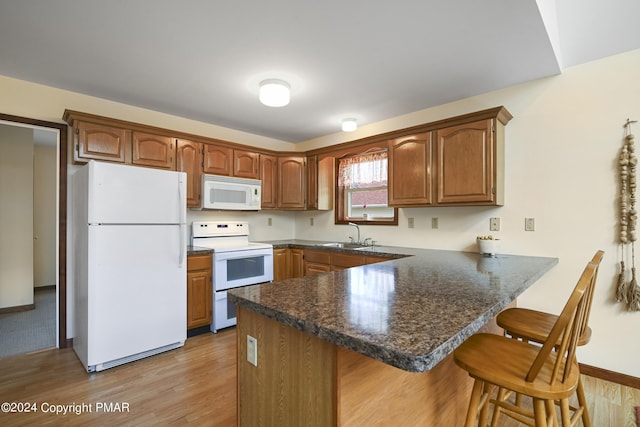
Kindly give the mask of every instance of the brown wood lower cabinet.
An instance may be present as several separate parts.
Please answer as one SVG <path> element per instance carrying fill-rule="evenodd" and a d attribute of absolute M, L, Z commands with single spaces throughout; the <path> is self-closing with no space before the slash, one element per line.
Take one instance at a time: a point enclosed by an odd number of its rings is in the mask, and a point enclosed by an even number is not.
<path fill-rule="evenodd" d="M 188 256 L 187 263 L 187 329 L 190 329 L 211 324 L 212 320 L 212 255 L 208 254 L 206 255 L 194 255 Z"/>
<path fill-rule="evenodd" d="M 301 277 L 304 275 L 303 254 L 304 250 L 293 248 L 279 248 L 273 250 L 274 260 L 274 282 L 291 278 Z"/>
<path fill-rule="evenodd" d="M 349 254 L 338 252 L 308 249 L 304 251 L 304 267 L 305 275 L 308 275 L 331 271 L 336 271 L 357 266 L 375 263 L 385 261 L 391 259 L 384 257 L 367 256 L 356 254 Z"/>

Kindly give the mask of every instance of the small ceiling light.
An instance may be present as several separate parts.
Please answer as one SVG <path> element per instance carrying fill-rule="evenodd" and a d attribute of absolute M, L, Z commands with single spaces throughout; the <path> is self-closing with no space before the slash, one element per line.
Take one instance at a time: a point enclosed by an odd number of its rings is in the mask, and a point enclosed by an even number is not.
<path fill-rule="evenodd" d="M 342 120 L 342 131 L 347 132 L 351 132 L 356 130 L 357 128 L 357 120 L 354 118 L 347 118 Z"/>
<path fill-rule="evenodd" d="M 288 83 L 284 81 L 276 79 L 268 79 L 262 81 L 260 84 L 259 98 L 261 103 L 267 106 L 274 107 L 279 107 L 286 106 L 290 101 L 290 87 Z"/>

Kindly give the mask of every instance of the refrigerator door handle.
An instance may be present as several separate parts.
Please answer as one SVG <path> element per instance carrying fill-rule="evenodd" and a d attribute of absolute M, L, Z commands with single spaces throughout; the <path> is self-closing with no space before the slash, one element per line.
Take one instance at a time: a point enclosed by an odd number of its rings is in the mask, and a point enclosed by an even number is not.
<path fill-rule="evenodd" d="M 180 237 L 180 251 L 178 263 L 179 263 L 179 267 L 183 267 L 184 262 L 187 250 L 186 245 L 185 237 L 186 233 L 186 221 L 185 217 L 186 209 L 186 200 L 182 193 L 182 188 L 183 184 L 182 175 L 178 179 L 179 183 L 178 188 L 178 194 L 180 213 L 180 225 L 179 229 Z"/>
<path fill-rule="evenodd" d="M 180 250 L 179 259 L 178 261 L 179 267 L 183 267 L 184 262 L 187 249 L 186 247 L 185 238 L 186 230 L 186 226 L 183 222 L 179 227 L 180 239 Z"/>

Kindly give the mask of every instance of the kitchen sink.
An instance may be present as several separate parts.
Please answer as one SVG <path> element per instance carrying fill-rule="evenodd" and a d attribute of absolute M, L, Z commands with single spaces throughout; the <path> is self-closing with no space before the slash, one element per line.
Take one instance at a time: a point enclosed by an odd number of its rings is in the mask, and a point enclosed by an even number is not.
<path fill-rule="evenodd" d="M 371 247 L 369 246 L 365 246 L 361 244 L 356 243 L 342 242 L 331 242 L 333 243 L 328 243 L 320 244 L 320 246 L 331 247 L 341 248 L 346 249 L 357 249 L 359 250 L 364 249 L 368 249 Z"/>

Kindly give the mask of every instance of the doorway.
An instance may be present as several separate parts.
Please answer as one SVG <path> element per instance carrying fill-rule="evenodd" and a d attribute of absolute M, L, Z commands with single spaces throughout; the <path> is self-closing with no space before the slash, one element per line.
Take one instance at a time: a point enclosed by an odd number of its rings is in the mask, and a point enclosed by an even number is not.
<path fill-rule="evenodd" d="M 57 154 L 58 183 L 57 192 L 58 199 L 57 212 L 57 222 L 54 226 L 57 230 L 57 248 L 56 252 L 57 266 L 57 291 L 54 298 L 57 303 L 56 331 L 57 335 L 56 344 L 58 348 L 67 348 L 67 310 L 66 297 L 67 293 L 66 278 L 66 251 L 67 241 L 66 237 L 67 191 L 67 125 L 58 123 L 44 121 L 23 117 L 8 115 L 0 113 L 0 123 L 12 126 L 34 129 L 36 134 L 40 131 L 54 132 L 56 136 Z"/>

